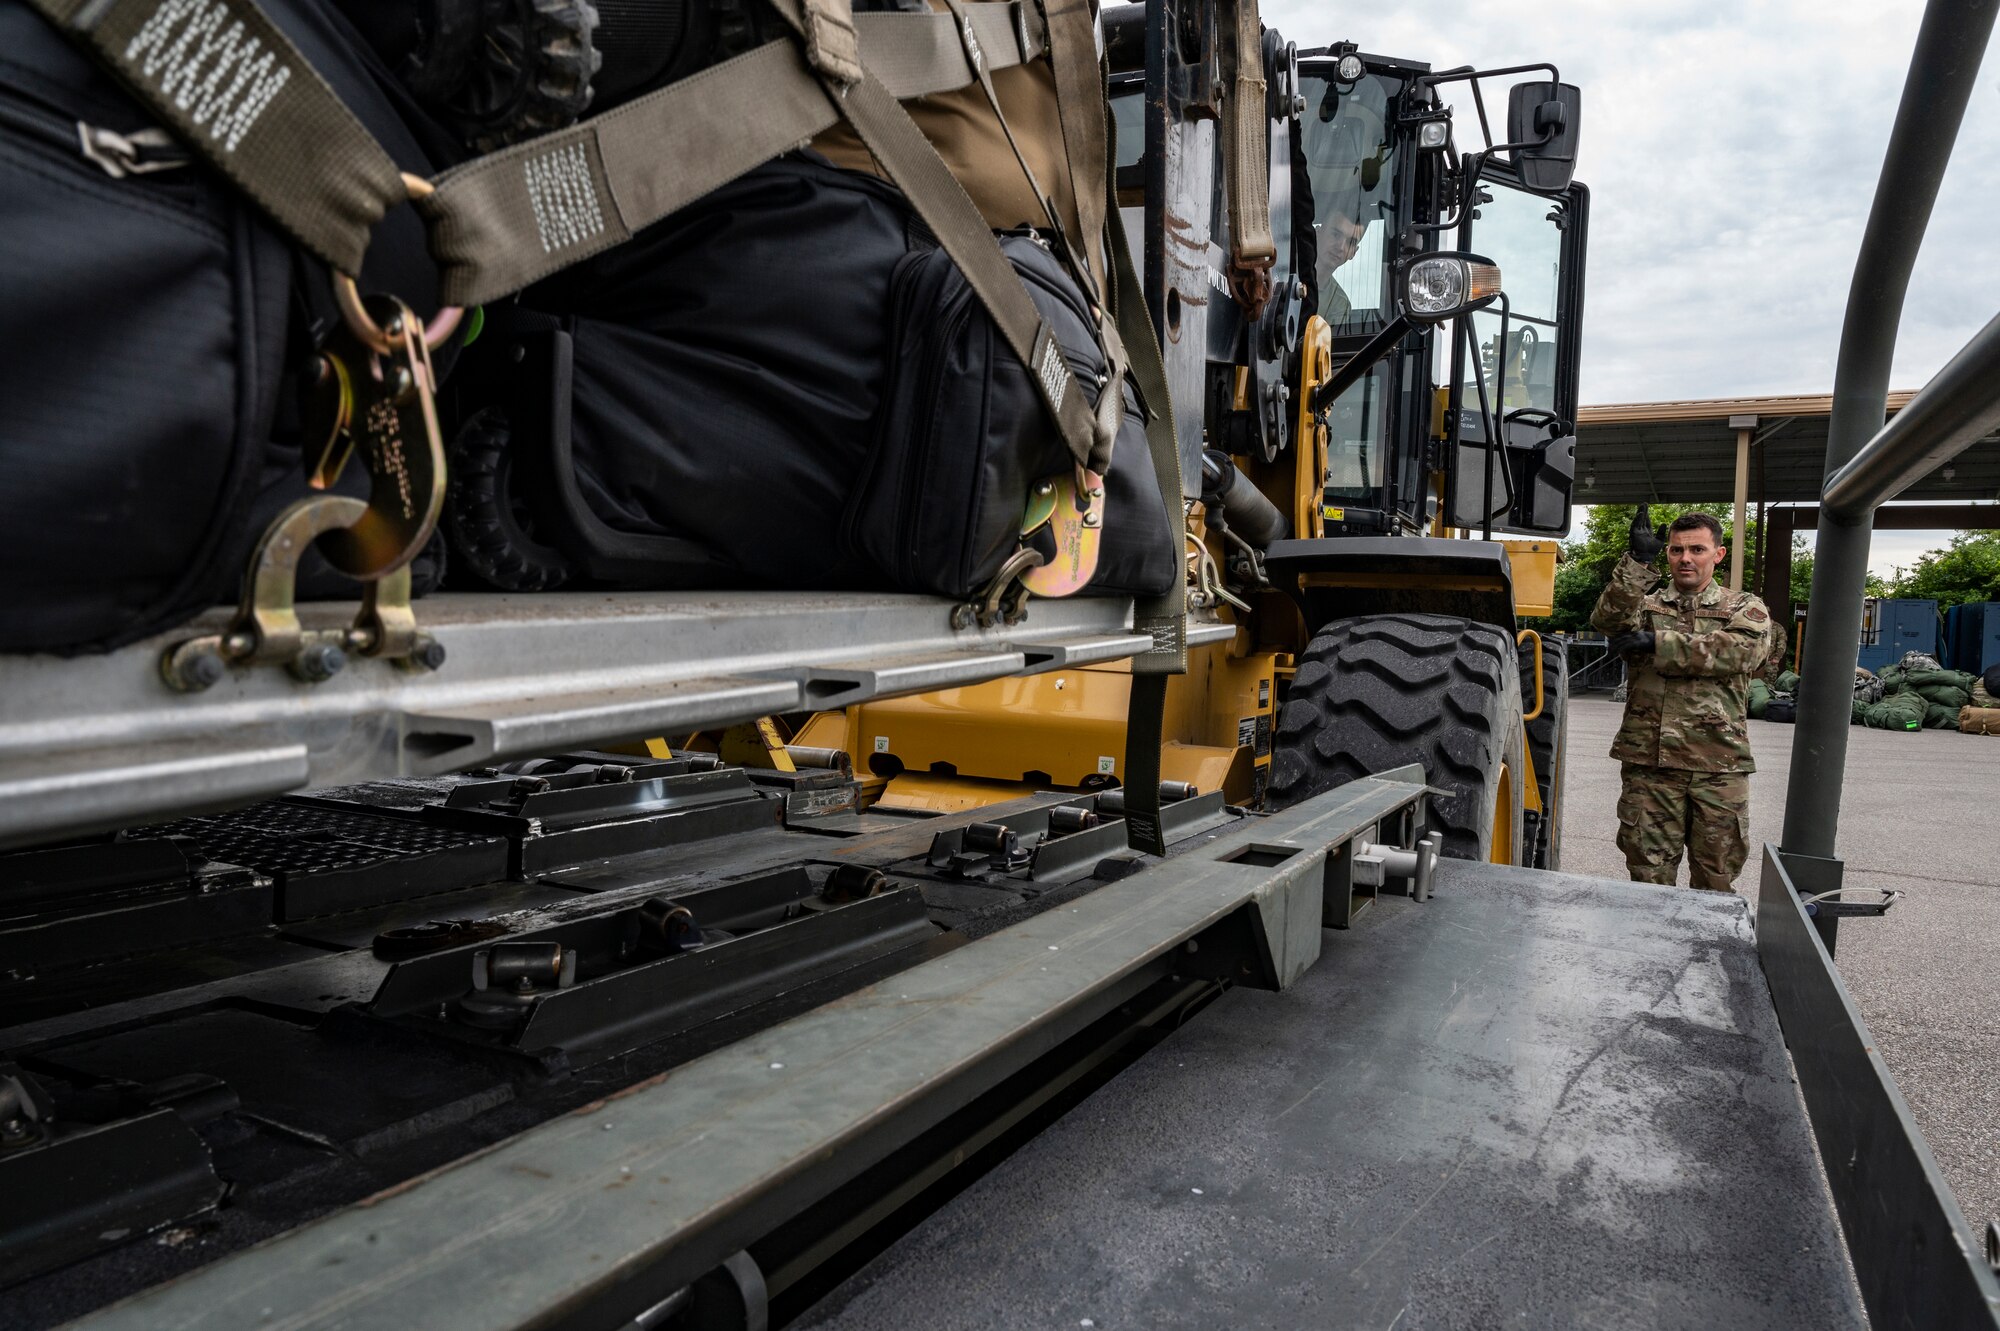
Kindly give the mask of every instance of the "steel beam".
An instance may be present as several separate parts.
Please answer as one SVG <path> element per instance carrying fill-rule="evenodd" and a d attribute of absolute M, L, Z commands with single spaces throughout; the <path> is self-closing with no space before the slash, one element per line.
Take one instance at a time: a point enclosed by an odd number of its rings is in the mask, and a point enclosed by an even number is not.
<path fill-rule="evenodd" d="M 96 1331 L 274 1327 L 355 1331 L 439 1325 L 492 1327 L 623 1324 L 869 1167 L 1158 978 L 1184 964 L 1263 988 L 1286 988 L 1318 958 L 1329 853 L 1424 797 L 1423 784 L 1371 777 L 1348 784 L 846 997 L 410 1183 L 71 1324 Z"/>
<path fill-rule="evenodd" d="M 1895 497 L 2000 427 L 2000 394 L 1993 385 L 2000 379 L 2000 317 L 1994 318 L 1958 352 L 1895 418 L 1886 424 L 1826 482 L 1822 504 L 1837 520 L 1858 518 Z"/>
<path fill-rule="evenodd" d="M 2000 528 L 2000 503 L 1966 503 L 1962 504 L 1907 504 L 1876 509 L 1871 525 L 1877 530 L 1990 529 Z M 1793 530 L 1813 531 L 1821 521 L 1820 505 L 1780 505 L 1769 510 L 1774 526 L 1781 519 Z"/>
<path fill-rule="evenodd" d="M 1922 21 L 1850 289 L 1837 362 L 1825 465 L 1829 482 L 1883 428 L 1890 368 L 1910 275 L 1995 19 L 1994 0 L 1930 0 Z M 1858 648 L 1871 523 L 1867 506 L 1823 521 L 1816 544 L 1813 591 L 1803 656 L 1822 667 L 1802 676 L 1782 841 L 1787 852 L 1824 857 L 1834 855 L 1851 708 L 1851 666 Z"/>

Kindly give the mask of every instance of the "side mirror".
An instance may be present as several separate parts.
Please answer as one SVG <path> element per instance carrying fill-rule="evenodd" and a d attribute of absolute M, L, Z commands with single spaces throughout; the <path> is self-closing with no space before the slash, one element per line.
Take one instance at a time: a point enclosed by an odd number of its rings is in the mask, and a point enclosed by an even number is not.
<path fill-rule="evenodd" d="M 1576 85 L 1561 83 L 1521 83 L 1510 88 L 1508 128 L 1513 160 L 1523 186 L 1538 193 L 1557 193 L 1567 188 L 1573 176 L 1581 121 L 1581 91 Z"/>
<path fill-rule="evenodd" d="M 1398 274 L 1396 291 L 1400 313 L 1408 322 L 1421 325 L 1437 324 L 1484 306 L 1502 294 L 1500 269 L 1488 258 L 1467 253 L 1441 252 L 1417 256 L 1405 262 Z"/>

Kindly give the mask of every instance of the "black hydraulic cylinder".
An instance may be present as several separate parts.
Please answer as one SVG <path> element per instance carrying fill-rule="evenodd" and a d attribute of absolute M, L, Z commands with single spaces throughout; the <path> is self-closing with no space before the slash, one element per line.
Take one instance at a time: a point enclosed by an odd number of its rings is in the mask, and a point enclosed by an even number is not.
<path fill-rule="evenodd" d="M 1216 450 L 1205 450 L 1202 462 L 1203 502 L 1212 511 L 1219 508 L 1230 530 L 1255 549 L 1266 550 L 1273 542 L 1287 538 L 1290 533 L 1287 518 L 1235 465 L 1228 455 Z"/>
<path fill-rule="evenodd" d="M 1912 268 L 1995 21 L 1996 0 L 1930 0 L 1924 14 L 1850 289 L 1837 362 L 1824 474 L 1831 480 L 1883 426 L 1892 356 Z M 1830 858 L 1834 855 L 1851 709 L 1852 667 L 1858 652 L 1865 576 L 1872 525 L 1872 507 L 1843 515 L 1827 507 L 1819 526 L 1782 842 L 1787 853 Z"/>

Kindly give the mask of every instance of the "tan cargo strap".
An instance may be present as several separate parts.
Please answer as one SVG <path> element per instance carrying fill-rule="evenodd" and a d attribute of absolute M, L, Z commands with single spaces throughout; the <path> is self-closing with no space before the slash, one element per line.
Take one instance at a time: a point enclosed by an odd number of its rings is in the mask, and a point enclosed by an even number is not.
<path fill-rule="evenodd" d="M 1115 326 L 1109 321 L 1088 256 L 1080 250 L 1063 223 L 1059 207 L 1042 186 L 1014 134 L 1003 109 L 963 0 L 942 0 L 958 20 L 967 61 L 975 71 L 987 101 L 1057 241 L 1060 256 L 1075 278 L 1095 316 L 1092 330 L 1107 363 L 1107 385 L 1122 385 L 1127 367 L 1124 349 Z M 1093 424 L 1093 455 L 1102 459 L 1104 465 L 1090 468 L 1100 476 L 1108 465 L 1123 417 L 1121 388 L 1101 387 Z M 1072 195 L 1094 194 L 1089 188 L 1078 188 L 1078 182 L 1098 180 L 1103 174 L 1102 160 L 1081 174 L 1073 158 L 1066 158 L 1070 171 Z"/>
<path fill-rule="evenodd" d="M 396 164 L 282 32 L 251 0 L 28 0 L 55 27 L 91 48 L 176 134 L 242 190 L 295 240 L 344 274 L 358 273 L 371 228 L 407 195 Z"/>
<path fill-rule="evenodd" d="M 774 42 L 577 126 L 447 170 L 423 202 L 446 305 L 469 305 L 497 299 L 612 245 L 836 123 L 839 114 L 807 67 L 812 59 L 837 80 L 861 77 L 855 44 L 884 66 L 892 93 L 905 98 L 961 88 L 972 80 L 951 15 L 887 13 L 852 16 L 843 0 L 816 0 L 803 59 L 793 41 Z M 294 240 L 349 277 L 358 274 L 373 226 L 407 195 L 397 165 L 254 0 L 29 0 L 50 21 L 93 49 L 155 113 L 252 199 Z M 1020 0 L 997 0 L 967 6 L 992 67 L 1005 68 L 1040 56 L 1043 32 Z"/>
<path fill-rule="evenodd" d="M 800 0 L 798 29 L 805 42 L 807 61 L 819 73 L 843 85 L 859 82 L 864 75 L 851 0 Z"/>
<path fill-rule="evenodd" d="M 431 224 L 431 251 L 441 266 L 442 296 L 448 304 L 473 305 L 500 298 L 609 247 L 836 124 L 842 114 L 814 74 L 811 50 L 782 38 L 571 127 L 449 169 L 435 180 L 436 191 L 417 205 Z M 875 69 L 878 50 L 897 82 L 878 76 L 897 99 L 956 89 L 974 80 L 949 14 L 881 14 L 854 15 L 868 68 Z M 968 5 L 973 31 L 990 41 L 991 62 L 1007 68 L 1040 54 L 1040 37 L 1017 2 Z M 837 85 L 851 84 L 853 67 L 836 50 L 819 72 Z M 826 34 L 839 32 L 838 18 L 813 20 Z"/>
<path fill-rule="evenodd" d="M 1269 201 L 1270 156 L 1266 81 L 1263 76 L 1262 30 L 1256 0 L 1238 0 L 1234 76 L 1224 114 L 1224 157 L 1228 180 L 1231 241 L 1230 278 L 1233 294 L 1252 319 L 1258 316 L 1271 295 L 1271 272 L 1276 256 Z"/>
<path fill-rule="evenodd" d="M 1108 465 L 1110 439 L 1100 440 L 1086 398 L 1071 373 L 1051 329 L 1042 318 L 982 216 L 918 126 L 879 79 L 866 73 L 860 81 L 831 89 L 848 123 L 960 270 L 1010 348 L 1023 363 L 1076 464 L 1101 476 Z M 803 30 L 800 0 L 772 0 L 772 7 L 790 26 Z"/>
<path fill-rule="evenodd" d="M 469 306 L 496 300 L 616 244 L 835 124 L 840 115 L 809 67 L 797 41 L 779 39 L 571 127 L 449 169 L 434 179 L 435 192 L 415 204 L 430 224 L 430 251 L 440 265 L 441 297 L 448 304 Z"/>
<path fill-rule="evenodd" d="M 976 78 L 969 64 L 959 21 L 950 13 L 865 12 L 854 16 L 866 65 L 899 100 L 964 88 Z M 1044 24 L 1026 0 L 967 0 L 958 6 L 966 15 L 987 69 L 995 71 L 1033 62 L 1045 51 Z"/>
<path fill-rule="evenodd" d="M 1093 183 L 1106 178 L 1110 163 L 1107 102 L 1102 72 L 1097 60 L 1095 20 L 1090 0 L 1036 0 L 1042 5 L 1056 94 L 1057 110 L 1072 178 L 1084 252 L 1078 259 L 1091 270 L 1083 286 L 1093 303 L 1104 304 L 1110 279 L 1103 248 L 1106 220 L 1115 214 Z"/>

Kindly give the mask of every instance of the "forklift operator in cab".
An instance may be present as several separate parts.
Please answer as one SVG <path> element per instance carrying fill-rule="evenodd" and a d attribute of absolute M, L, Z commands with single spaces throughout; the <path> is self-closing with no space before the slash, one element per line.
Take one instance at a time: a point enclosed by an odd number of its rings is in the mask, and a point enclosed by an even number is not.
<path fill-rule="evenodd" d="M 1692 888 L 1729 891 L 1747 856 L 1748 776 L 1754 769 L 1747 731 L 1748 685 L 1770 660 L 1771 617 L 1759 597 L 1719 586 L 1713 575 L 1728 553 L 1719 521 L 1706 513 L 1688 513 L 1656 531 L 1642 503 L 1630 528 L 1627 550 L 1593 612 L 1592 623 L 1609 636 L 1609 649 L 1628 662 L 1628 692 L 1624 717 L 1609 754 L 1623 764 L 1617 840 L 1633 881 L 1674 885 L 1685 847 Z M 1654 564 L 1664 546 L 1671 578 L 1657 591 Z"/>
<path fill-rule="evenodd" d="M 1320 294 L 1319 314 L 1330 324 L 1337 327 L 1346 321 L 1352 309 L 1352 302 L 1333 276 L 1334 272 L 1349 262 L 1358 250 L 1366 231 L 1366 222 L 1351 213 L 1336 211 L 1320 227 L 1318 237 L 1317 289 Z"/>

